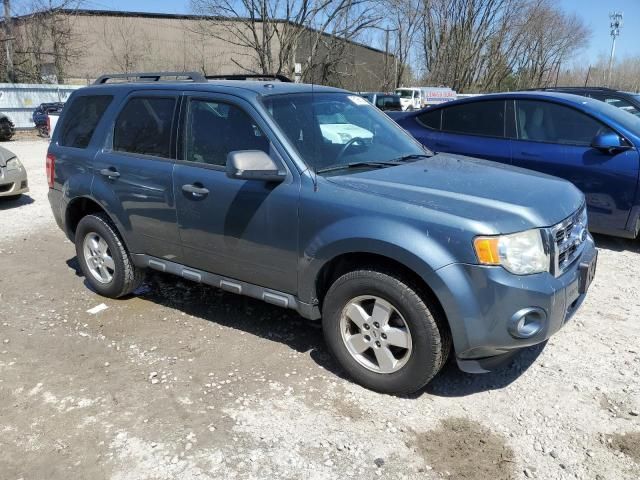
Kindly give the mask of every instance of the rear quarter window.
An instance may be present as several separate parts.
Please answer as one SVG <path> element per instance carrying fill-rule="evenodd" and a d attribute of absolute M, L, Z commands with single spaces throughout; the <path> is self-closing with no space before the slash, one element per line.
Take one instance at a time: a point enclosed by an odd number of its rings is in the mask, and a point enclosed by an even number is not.
<path fill-rule="evenodd" d="M 104 113 L 114 98 L 109 95 L 83 95 L 75 98 L 69 107 L 65 108 L 64 118 L 60 127 L 61 133 L 59 139 L 58 144 L 62 146 L 78 148 L 86 148 L 89 144 L 96 128 Z"/>

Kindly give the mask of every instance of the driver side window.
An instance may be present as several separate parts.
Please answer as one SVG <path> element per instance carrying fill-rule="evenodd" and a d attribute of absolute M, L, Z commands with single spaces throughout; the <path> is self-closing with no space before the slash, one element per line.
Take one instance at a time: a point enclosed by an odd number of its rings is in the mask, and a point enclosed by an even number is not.
<path fill-rule="evenodd" d="M 188 111 L 184 145 L 185 161 L 221 166 L 225 166 L 228 153 L 243 150 L 261 150 L 269 154 L 269 141 L 262 131 L 249 115 L 243 109 L 231 104 L 210 100 L 192 99 Z"/>
<path fill-rule="evenodd" d="M 516 107 L 517 138 L 523 140 L 552 143 L 585 146 L 589 146 L 596 135 L 610 131 L 608 127 L 589 116 L 572 108 L 548 102 L 517 100 Z"/>

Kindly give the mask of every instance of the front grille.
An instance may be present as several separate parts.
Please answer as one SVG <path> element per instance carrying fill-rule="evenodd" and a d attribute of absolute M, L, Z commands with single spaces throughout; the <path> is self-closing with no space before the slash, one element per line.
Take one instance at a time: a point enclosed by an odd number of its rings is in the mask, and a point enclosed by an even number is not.
<path fill-rule="evenodd" d="M 588 235 L 587 230 L 587 220 L 586 207 L 583 207 L 566 219 L 550 229 L 551 238 L 553 239 L 552 246 L 553 272 L 555 276 L 561 275 L 574 262 L 581 252 Z"/>

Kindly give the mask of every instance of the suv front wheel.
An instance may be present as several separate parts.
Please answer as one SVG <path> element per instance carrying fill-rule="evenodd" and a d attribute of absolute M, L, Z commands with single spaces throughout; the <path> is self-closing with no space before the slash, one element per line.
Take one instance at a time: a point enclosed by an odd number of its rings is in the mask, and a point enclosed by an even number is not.
<path fill-rule="evenodd" d="M 329 348 L 340 364 L 354 380 L 366 387 L 383 393 L 408 394 L 417 391 L 431 380 L 440 370 L 448 357 L 451 341 L 443 319 L 437 317 L 439 310 L 433 300 L 418 287 L 392 272 L 361 269 L 344 274 L 333 283 L 325 298 L 323 306 L 323 332 Z"/>
<path fill-rule="evenodd" d="M 144 278 L 144 271 L 134 265 L 122 240 L 110 220 L 106 215 L 98 213 L 87 215 L 81 219 L 76 229 L 75 242 L 77 256 L 82 271 L 86 279 L 94 290 L 101 295 L 112 298 L 117 298 L 133 292 L 142 282 Z"/>

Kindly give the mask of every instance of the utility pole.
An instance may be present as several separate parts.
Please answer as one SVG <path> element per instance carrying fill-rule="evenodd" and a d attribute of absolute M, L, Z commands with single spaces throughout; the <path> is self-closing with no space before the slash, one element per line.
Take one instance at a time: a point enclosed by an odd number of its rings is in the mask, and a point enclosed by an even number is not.
<path fill-rule="evenodd" d="M 608 86 L 611 86 L 612 69 L 615 51 L 616 39 L 620 34 L 620 29 L 622 26 L 623 12 L 614 12 L 609 14 L 610 22 L 610 34 L 612 38 L 612 44 L 609 63 L 608 72 Z"/>
<path fill-rule="evenodd" d="M 13 35 L 10 0 L 3 0 L 4 6 L 4 22 L 5 36 L 4 40 L 6 53 L 6 72 L 8 81 L 12 83 L 15 82 L 15 76 L 13 58 Z"/>
<path fill-rule="evenodd" d="M 384 69 L 384 89 L 387 93 L 389 89 L 388 74 L 388 66 L 389 44 L 389 35 L 390 29 L 386 27 L 385 32 L 385 46 Z"/>

